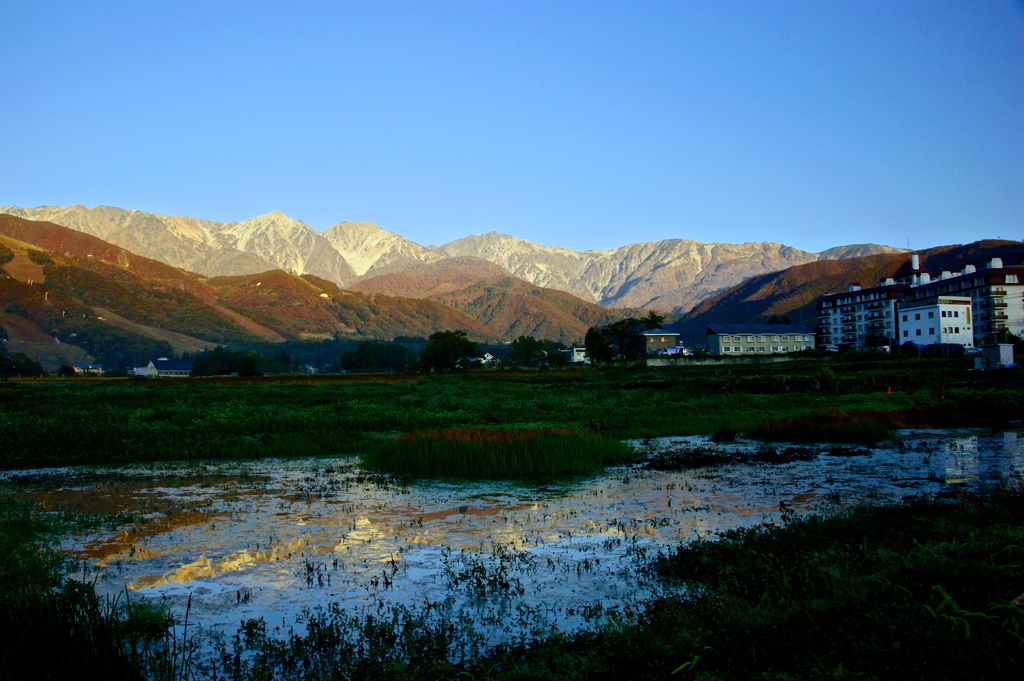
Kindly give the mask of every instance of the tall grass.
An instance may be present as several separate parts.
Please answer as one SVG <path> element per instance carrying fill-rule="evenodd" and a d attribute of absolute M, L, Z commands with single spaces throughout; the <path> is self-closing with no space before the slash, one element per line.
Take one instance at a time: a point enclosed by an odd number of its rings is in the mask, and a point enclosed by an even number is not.
<path fill-rule="evenodd" d="M 131 680 L 184 678 L 190 651 L 188 642 L 168 635 L 173 619 L 165 607 L 141 600 L 99 598 L 92 586 L 66 577 L 70 563 L 52 550 L 56 535 L 71 528 L 106 522 L 106 518 L 69 518 L 59 515 L 37 516 L 29 506 L 0 498 L 0 628 L 0 679 L 92 679 Z"/>
<path fill-rule="evenodd" d="M 539 428 L 500 430 L 480 428 L 461 428 L 408 434 L 376 444 L 362 455 L 363 466 L 396 474 L 423 477 L 533 478 L 567 474 L 579 474 L 594 471 L 609 463 L 626 460 L 634 455 L 632 448 L 616 440 L 583 432 L 556 428 Z"/>

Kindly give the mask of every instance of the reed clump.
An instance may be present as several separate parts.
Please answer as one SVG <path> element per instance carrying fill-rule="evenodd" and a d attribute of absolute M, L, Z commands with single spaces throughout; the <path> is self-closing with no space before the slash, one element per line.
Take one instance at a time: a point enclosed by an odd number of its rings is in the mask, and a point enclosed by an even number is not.
<path fill-rule="evenodd" d="M 836 408 L 813 411 L 810 415 L 796 417 L 769 419 L 758 424 L 748 435 L 753 439 L 776 442 L 813 443 L 853 443 L 865 445 L 872 445 L 880 441 L 890 439 L 898 428 L 908 427 L 897 412 L 849 412 Z"/>
<path fill-rule="evenodd" d="M 363 466 L 400 475 L 430 477 L 533 478 L 592 472 L 607 464 L 631 459 L 635 454 L 631 447 L 619 441 L 585 432 L 560 428 L 524 428 L 503 430 L 480 428 L 454 428 L 450 429 L 411 433 L 378 443 L 362 455 Z"/>

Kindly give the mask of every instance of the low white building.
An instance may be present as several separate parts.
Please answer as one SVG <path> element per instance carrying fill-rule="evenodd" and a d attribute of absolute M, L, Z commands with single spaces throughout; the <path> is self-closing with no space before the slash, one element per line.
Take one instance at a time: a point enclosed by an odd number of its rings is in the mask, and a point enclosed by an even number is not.
<path fill-rule="evenodd" d="M 921 345 L 942 344 L 958 344 L 968 347 L 974 347 L 974 334 L 972 320 L 972 298 L 965 296 L 940 296 L 936 298 L 900 302 L 898 308 L 901 343 L 910 342 Z"/>
<path fill-rule="evenodd" d="M 796 324 L 712 324 L 707 326 L 706 335 L 708 349 L 712 354 L 729 356 L 779 354 L 815 349 L 815 332 L 807 326 Z"/>
<path fill-rule="evenodd" d="M 560 350 L 560 352 L 567 354 L 569 363 L 574 364 L 589 364 L 590 362 L 588 355 L 587 355 L 585 347 L 573 347 L 565 350 Z"/>

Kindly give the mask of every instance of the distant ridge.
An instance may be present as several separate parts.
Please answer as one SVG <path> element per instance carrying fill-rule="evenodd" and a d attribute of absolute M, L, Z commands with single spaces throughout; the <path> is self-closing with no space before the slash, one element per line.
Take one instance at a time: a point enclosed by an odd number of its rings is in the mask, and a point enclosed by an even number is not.
<path fill-rule="evenodd" d="M 208 276 L 236 276 L 278 269 L 294 274 L 313 274 L 344 287 L 375 275 L 454 257 L 471 256 L 485 259 L 517 278 L 540 287 L 564 291 L 583 300 L 614 308 L 651 308 L 669 312 L 685 313 L 702 301 L 751 277 L 810 262 L 882 253 L 897 253 L 903 250 L 871 244 L 840 246 L 815 254 L 772 242 L 739 244 L 709 243 L 680 239 L 634 244 L 601 251 L 579 251 L 545 246 L 495 232 L 459 239 L 438 247 L 426 248 L 368 222 L 338 222 L 322 233 L 277 211 L 239 222 L 223 223 L 101 206 L 89 208 L 77 204 L 66 207 L 0 207 L 0 211 L 28 219 L 51 221 L 101 238 L 135 253 Z"/>
<path fill-rule="evenodd" d="M 559 341 L 568 344 L 582 341 L 589 327 L 607 324 L 622 318 L 628 311 L 613 311 L 558 290 L 541 288 L 511 276 L 502 268 L 488 261 L 473 257 L 455 257 L 427 263 L 409 264 L 361 280 L 349 290 L 381 293 L 433 300 L 457 308 L 492 329 L 504 329 L 508 337 L 527 335 Z"/>
<path fill-rule="evenodd" d="M 183 349 L 295 339 L 323 339 L 337 336 L 368 339 L 389 339 L 399 335 L 427 335 L 442 330 L 464 330 L 472 339 L 490 341 L 502 336 L 462 312 L 438 302 L 344 291 L 333 283 L 309 274 L 300 277 L 280 270 L 230 277 L 206 278 L 130 252 L 93 236 L 54 224 L 0 214 L 0 325 L 8 336 L 5 346 L 9 352 L 26 352 L 51 371 L 69 361 L 91 361 L 92 353 L 122 351 L 120 356 L 139 346 L 146 348 L 146 355 L 170 354 Z"/>
<path fill-rule="evenodd" d="M 514 278 L 493 263 L 471 258 L 412 263 L 404 261 L 381 267 L 382 274 L 365 280 L 360 290 L 344 289 L 333 282 L 313 274 L 295 275 L 280 269 L 241 275 L 206 277 L 138 255 L 91 235 L 55 224 L 0 214 L 0 326 L 15 336 L 10 342 L 35 355 L 51 370 L 64 361 L 84 361 L 87 351 L 115 347 L 136 347 L 143 337 L 160 344 L 160 354 L 195 350 L 216 345 L 342 338 L 387 340 L 399 336 L 426 336 L 441 330 L 463 330 L 472 339 L 490 342 L 527 335 L 570 343 L 581 341 L 589 326 L 616 320 L 626 311 L 613 311 L 557 291 L 543 289 Z M 412 267 L 420 272 L 389 272 L 388 268 Z M 411 290 L 412 296 L 395 296 L 396 290 Z"/>

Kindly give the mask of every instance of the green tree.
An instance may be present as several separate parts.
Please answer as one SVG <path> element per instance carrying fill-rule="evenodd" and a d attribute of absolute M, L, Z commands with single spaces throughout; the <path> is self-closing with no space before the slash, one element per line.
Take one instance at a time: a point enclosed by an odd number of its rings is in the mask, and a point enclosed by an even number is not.
<path fill-rule="evenodd" d="M 250 351 L 239 356 L 236 363 L 239 376 L 248 377 L 263 375 L 260 369 L 263 358 L 260 354 Z"/>
<path fill-rule="evenodd" d="M 417 363 L 417 368 L 423 371 L 448 371 L 456 369 L 464 369 L 470 367 L 472 359 L 480 356 L 480 351 L 476 343 L 470 341 L 464 331 L 441 331 L 433 334 L 429 337 Z"/>
<path fill-rule="evenodd" d="M 520 336 L 512 342 L 506 362 L 509 366 L 518 367 L 538 367 L 562 365 L 568 361 L 564 354 L 560 351 L 565 349 L 563 344 L 548 340 L 538 340 L 531 336 Z"/>
<path fill-rule="evenodd" d="M 593 362 L 603 363 L 619 359 L 627 361 L 639 359 L 645 356 L 647 351 L 644 331 L 659 326 L 664 317 L 651 312 L 646 319 L 626 318 L 604 327 L 592 327 L 588 330 L 585 340 L 588 354 Z"/>
<path fill-rule="evenodd" d="M 644 330 L 650 330 L 660 328 L 664 321 L 666 316 L 657 314 L 655 311 L 651 310 L 645 318 L 641 320 L 644 325 Z"/>
<path fill-rule="evenodd" d="M 332 364 L 330 370 L 335 371 L 339 369 L 358 372 L 377 371 L 407 371 L 415 359 L 415 355 L 406 347 L 402 345 L 367 342 L 361 342 L 355 350 L 346 352 L 339 358 L 337 362 Z"/>
<path fill-rule="evenodd" d="M 40 364 L 22 353 L 15 353 L 9 356 L 5 354 L 0 354 L 0 377 L 21 376 L 40 376 L 46 374 Z"/>
<path fill-rule="evenodd" d="M 647 320 L 640 320 L 633 318 L 627 318 L 611 324 L 607 328 L 612 337 L 612 344 L 618 358 L 628 361 L 645 357 L 647 350 L 643 331 L 647 330 Z"/>
<path fill-rule="evenodd" d="M 607 363 L 612 361 L 615 357 L 615 353 L 613 349 L 611 334 L 603 327 L 590 327 L 587 332 L 585 337 L 584 344 L 591 362 L 596 363 Z"/>

